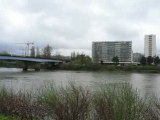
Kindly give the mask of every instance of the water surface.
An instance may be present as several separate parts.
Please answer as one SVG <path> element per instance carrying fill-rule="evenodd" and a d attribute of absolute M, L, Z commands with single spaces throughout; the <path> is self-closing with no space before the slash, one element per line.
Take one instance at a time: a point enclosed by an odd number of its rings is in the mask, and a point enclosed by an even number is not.
<path fill-rule="evenodd" d="M 137 89 L 144 95 L 155 95 L 155 94 L 159 96 L 160 90 L 160 74 L 146 73 L 138 73 L 118 72 L 98 72 L 78 71 L 44 71 L 36 72 L 32 71 L 28 72 L 24 72 L 23 73 L 21 69 L 9 68 L 0 68 L 0 86 L 5 86 L 9 88 L 13 88 L 16 90 L 32 90 L 41 89 L 41 87 L 45 84 L 51 83 L 53 82 L 58 86 L 63 86 L 67 85 L 69 81 L 73 81 L 78 85 L 95 89 L 100 85 L 106 83 L 125 83 L 123 82 L 131 83 L 135 89 Z"/>

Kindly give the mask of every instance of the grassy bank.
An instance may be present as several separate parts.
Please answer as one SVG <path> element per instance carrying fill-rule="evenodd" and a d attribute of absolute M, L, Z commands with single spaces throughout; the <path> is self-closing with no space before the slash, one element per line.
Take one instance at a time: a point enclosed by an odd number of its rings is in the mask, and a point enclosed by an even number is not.
<path fill-rule="evenodd" d="M 95 91 L 91 91 L 84 88 L 80 86 L 77 86 L 72 83 L 65 87 L 55 87 L 55 85 L 51 84 L 38 91 L 38 95 L 34 95 L 30 93 L 25 92 L 25 93 L 20 92 L 16 93 L 11 90 L 4 88 L 0 88 L 0 120 L 159 120 L 160 110 L 160 102 L 153 100 L 148 100 L 141 98 L 136 90 L 133 90 L 132 86 L 128 84 L 110 84 L 102 85 L 99 89 Z"/>
<path fill-rule="evenodd" d="M 140 72 L 155 73 L 160 73 L 160 66 L 152 66 L 154 65 L 148 66 L 139 66 L 131 65 L 121 66 L 109 65 L 101 64 L 103 65 L 99 64 L 94 64 L 82 65 L 68 64 L 64 64 L 62 65 L 57 69 L 64 70 L 79 70 L 94 71 L 121 71 L 136 72 Z"/>

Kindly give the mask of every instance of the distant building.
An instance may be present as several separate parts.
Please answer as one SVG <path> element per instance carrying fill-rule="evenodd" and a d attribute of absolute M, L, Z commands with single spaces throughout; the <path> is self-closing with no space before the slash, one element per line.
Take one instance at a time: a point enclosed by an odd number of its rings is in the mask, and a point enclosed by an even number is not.
<path fill-rule="evenodd" d="M 141 59 L 143 55 L 140 53 L 133 53 L 133 62 L 140 62 L 140 58 Z"/>
<path fill-rule="evenodd" d="M 131 63 L 132 61 L 132 41 L 106 41 L 102 42 L 92 42 L 92 54 L 93 62 L 98 63 L 102 62 L 105 63 L 112 63 L 112 61 L 113 57 L 118 56 L 120 64 L 121 63 Z"/>
<path fill-rule="evenodd" d="M 156 35 L 151 34 L 149 35 L 145 35 L 144 44 L 144 53 L 145 57 L 152 56 L 152 57 L 156 56 Z"/>

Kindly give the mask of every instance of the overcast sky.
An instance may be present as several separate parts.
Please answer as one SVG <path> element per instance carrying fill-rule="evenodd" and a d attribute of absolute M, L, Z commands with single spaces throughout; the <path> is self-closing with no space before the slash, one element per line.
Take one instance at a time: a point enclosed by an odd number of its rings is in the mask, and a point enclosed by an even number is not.
<path fill-rule="evenodd" d="M 157 51 L 160 52 L 160 41 L 159 43 L 160 35 L 160 0 L 0 0 L 0 51 L 5 51 L 15 52 L 23 48 L 24 48 L 23 44 L 16 44 L 19 43 L 24 43 L 28 41 L 35 43 L 35 46 L 43 47 L 44 45 L 49 44 L 54 48 L 54 53 L 65 55 L 70 55 L 70 52 L 75 51 L 82 52 L 86 54 L 91 55 L 91 49 L 92 41 L 133 41 L 133 52 L 139 52 L 143 53 L 144 45 L 144 34 L 157 34 Z"/>

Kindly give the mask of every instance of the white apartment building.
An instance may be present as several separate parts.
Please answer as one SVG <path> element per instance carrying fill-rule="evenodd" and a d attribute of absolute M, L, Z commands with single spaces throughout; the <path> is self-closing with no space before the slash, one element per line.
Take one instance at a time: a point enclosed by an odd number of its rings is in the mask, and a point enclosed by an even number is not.
<path fill-rule="evenodd" d="M 92 54 L 93 62 L 98 63 L 100 63 L 102 61 L 105 63 L 112 63 L 112 58 L 116 56 L 118 56 L 120 64 L 121 63 L 131 63 L 132 61 L 132 41 L 105 41 L 103 42 L 92 42 Z"/>
<path fill-rule="evenodd" d="M 144 53 L 145 57 L 151 56 L 153 56 L 151 57 L 156 56 L 156 35 L 151 34 L 149 35 L 145 35 L 144 42 Z"/>

